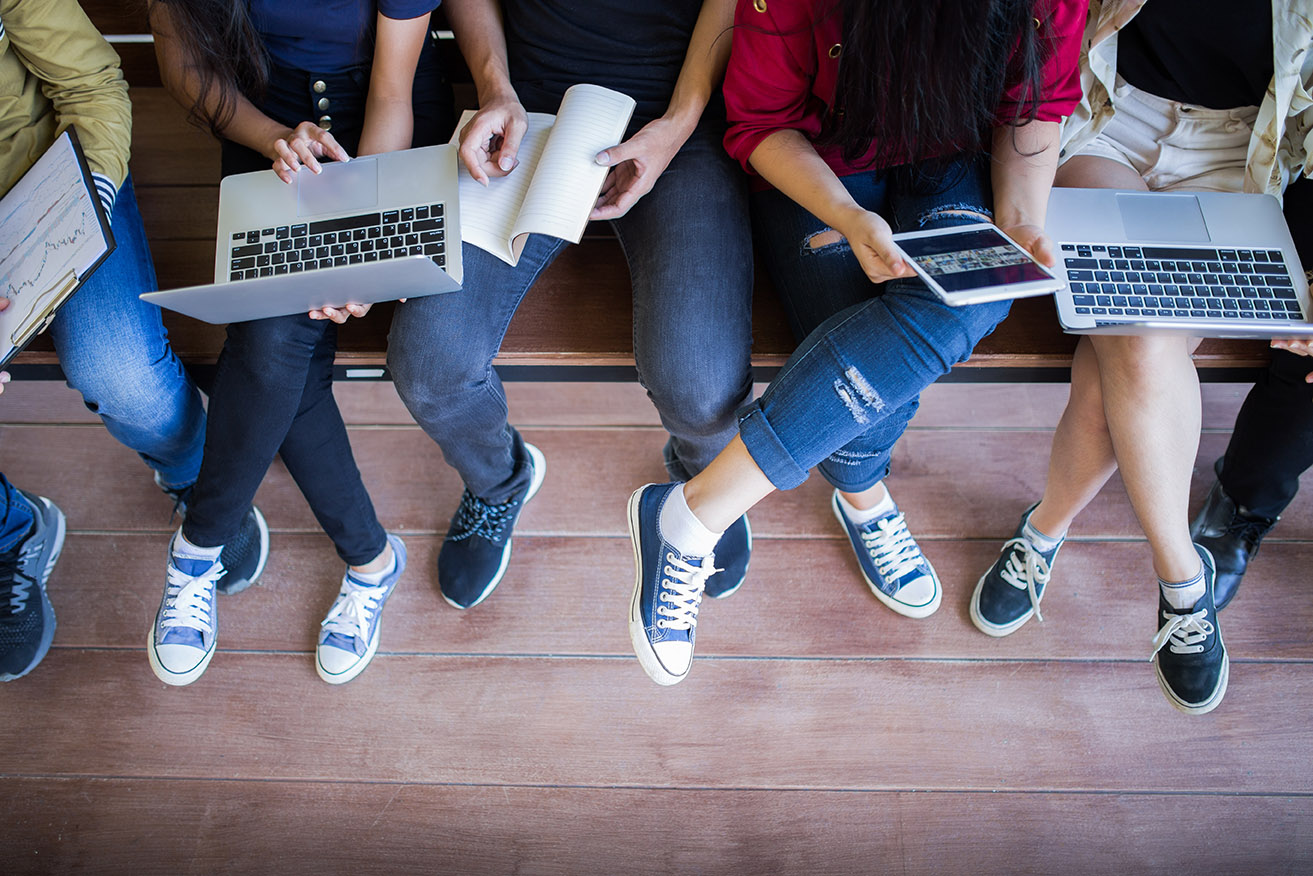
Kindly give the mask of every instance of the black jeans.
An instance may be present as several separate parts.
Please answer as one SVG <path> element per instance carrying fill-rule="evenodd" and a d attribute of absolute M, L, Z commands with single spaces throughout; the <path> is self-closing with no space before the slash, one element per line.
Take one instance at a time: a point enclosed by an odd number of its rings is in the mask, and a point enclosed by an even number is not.
<path fill-rule="evenodd" d="M 332 540 L 340 557 L 350 565 L 364 564 L 385 550 L 386 536 L 356 467 L 346 429 L 332 392 L 337 325 L 301 314 L 230 324 L 212 387 L 204 456 L 183 530 L 191 542 L 203 546 L 223 545 L 235 536 L 275 453 L 279 453 L 323 529 Z M 330 74 L 274 69 L 267 93 L 258 105 L 268 116 L 288 126 L 330 114 L 332 135 L 354 156 L 360 139 L 368 87 L 368 67 Z M 414 146 L 445 142 L 454 122 L 450 89 L 440 73 L 432 47 L 427 45 L 416 76 Z M 250 149 L 224 141 L 222 159 L 223 175 L 270 168 L 271 161 Z M 318 101 L 328 98 L 329 109 L 319 110 Z"/>
<path fill-rule="evenodd" d="M 1237 418 L 1233 435 L 1222 461 L 1219 478 L 1225 491 L 1233 500 L 1251 513 L 1266 517 L 1277 517 L 1294 498 L 1298 489 L 1300 475 L 1313 464 L 1313 384 L 1305 383 L 1305 377 L 1313 368 L 1313 359 L 1274 349 L 1271 364 L 1248 395 Z"/>

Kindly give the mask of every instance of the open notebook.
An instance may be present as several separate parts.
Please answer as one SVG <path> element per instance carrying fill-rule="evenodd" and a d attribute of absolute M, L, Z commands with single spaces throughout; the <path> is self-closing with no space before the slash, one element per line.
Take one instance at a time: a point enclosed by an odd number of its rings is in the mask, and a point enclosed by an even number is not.
<path fill-rule="evenodd" d="M 491 178 L 486 188 L 472 178 L 462 162 L 460 170 L 459 189 L 462 240 L 486 251 L 515 266 L 530 232 L 544 234 L 578 243 L 609 168 L 596 164 L 596 154 L 621 142 L 635 105 L 633 98 L 597 85 L 579 84 L 567 89 L 557 114 L 528 113 L 528 130 L 518 152 L 519 165 L 506 177 Z M 463 115 L 451 142 L 458 142 L 459 133 L 475 113 L 468 109 Z"/>

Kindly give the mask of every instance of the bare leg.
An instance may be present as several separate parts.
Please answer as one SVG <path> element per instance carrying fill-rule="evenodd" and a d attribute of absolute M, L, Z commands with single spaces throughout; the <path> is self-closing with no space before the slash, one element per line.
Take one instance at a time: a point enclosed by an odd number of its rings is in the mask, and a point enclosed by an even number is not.
<path fill-rule="evenodd" d="M 1172 582 L 1187 580 L 1199 573 L 1200 563 L 1188 530 L 1188 496 L 1201 425 L 1201 403 L 1198 376 L 1190 356 L 1198 339 L 1164 336 L 1107 336 L 1094 339 L 1100 370 L 1108 429 L 1130 500 L 1153 552 L 1155 571 L 1161 579 Z"/>
<path fill-rule="evenodd" d="M 380 572 L 386 568 L 391 564 L 393 556 L 392 548 L 389 542 L 379 555 L 369 562 L 363 565 L 353 566 L 348 567 L 353 571 L 365 574 L 370 574 Z"/>
<path fill-rule="evenodd" d="M 700 473 L 685 484 L 684 495 L 689 508 L 708 530 L 722 532 L 766 496 L 776 489 L 754 461 L 740 437 L 736 435 L 721 453 Z"/>
<path fill-rule="evenodd" d="M 1171 336 L 1099 336 L 1081 340 L 1073 366 L 1071 399 L 1055 434 L 1044 498 L 1030 520 L 1040 531 L 1053 535 L 1063 533 L 1079 511 L 1090 501 L 1119 463 L 1131 502 L 1152 549 L 1156 574 L 1168 581 L 1183 581 L 1198 573 L 1199 561 L 1188 534 L 1188 487 L 1199 440 L 1200 400 L 1197 373 L 1189 356 L 1198 341 Z M 1058 174 L 1059 185 L 1146 190 L 1144 182 L 1132 169 L 1108 159 L 1077 157 L 1063 165 Z"/>
<path fill-rule="evenodd" d="M 888 495 L 882 481 L 862 491 L 854 493 L 840 491 L 840 495 L 852 506 L 861 510 L 873 508 L 881 502 Z"/>
<path fill-rule="evenodd" d="M 1030 517 L 1030 523 L 1043 534 L 1053 537 L 1062 536 L 1069 528 L 1077 514 L 1094 498 L 1117 468 L 1117 462 L 1108 430 L 1096 353 L 1087 336 L 1079 341 L 1073 361 L 1070 397 L 1054 434 L 1043 498 Z"/>

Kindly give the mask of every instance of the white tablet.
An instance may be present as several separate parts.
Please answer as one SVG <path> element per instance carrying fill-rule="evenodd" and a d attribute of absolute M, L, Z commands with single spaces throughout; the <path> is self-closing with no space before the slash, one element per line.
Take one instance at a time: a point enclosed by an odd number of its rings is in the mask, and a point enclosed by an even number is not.
<path fill-rule="evenodd" d="M 922 231 L 895 234 L 894 239 L 916 272 L 934 292 L 950 305 L 966 305 L 1052 293 L 1065 283 L 992 224 L 982 223 Z"/>

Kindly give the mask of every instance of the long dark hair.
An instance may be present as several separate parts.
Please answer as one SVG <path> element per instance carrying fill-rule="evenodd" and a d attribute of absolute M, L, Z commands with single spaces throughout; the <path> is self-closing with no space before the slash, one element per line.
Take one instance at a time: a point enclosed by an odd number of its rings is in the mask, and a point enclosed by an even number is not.
<path fill-rule="evenodd" d="M 1006 87 L 1021 82 L 1022 98 L 1007 116 L 1016 125 L 1035 118 L 1041 93 L 1043 55 L 1035 9 L 1039 0 L 839 0 L 830 14 L 842 14 L 844 38 L 833 112 L 818 141 L 822 145 L 840 147 L 844 161 L 857 166 L 875 144 L 874 163 L 882 165 L 925 159 L 949 149 L 962 152 L 982 151 L 987 133 L 994 124 Z"/>
<path fill-rule="evenodd" d="M 251 20 L 246 3 L 241 0 L 153 0 L 152 15 L 156 4 L 168 7 L 172 33 L 183 53 L 188 70 L 198 78 L 200 98 L 189 107 L 189 120 L 218 136 L 231 120 L 235 111 L 237 96 L 243 95 L 257 100 L 263 96 L 269 80 L 269 59 L 262 40 Z"/>

